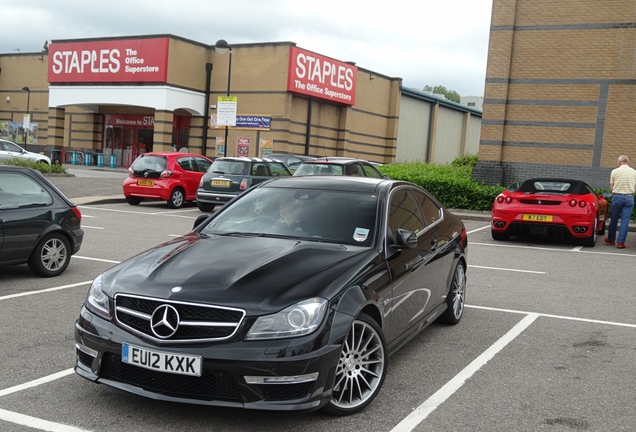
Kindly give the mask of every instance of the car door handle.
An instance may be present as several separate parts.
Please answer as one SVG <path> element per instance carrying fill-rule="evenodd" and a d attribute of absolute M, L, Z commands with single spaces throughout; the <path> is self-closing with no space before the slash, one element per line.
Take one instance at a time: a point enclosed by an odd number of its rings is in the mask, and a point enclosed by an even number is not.
<path fill-rule="evenodd" d="M 437 247 L 437 240 L 435 239 L 431 241 L 431 251 L 435 251 Z"/>

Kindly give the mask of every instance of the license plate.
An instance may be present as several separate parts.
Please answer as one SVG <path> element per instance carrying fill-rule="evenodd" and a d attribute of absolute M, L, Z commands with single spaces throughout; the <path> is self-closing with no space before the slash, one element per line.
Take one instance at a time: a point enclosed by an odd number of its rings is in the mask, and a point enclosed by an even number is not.
<path fill-rule="evenodd" d="M 215 186 L 228 187 L 231 185 L 231 181 L 229 180 L 211 180 L 211 186 Z"/>
<path fill-rule="evenodd" d="M 524 214 L 523 216 L 523 220 L 532 221 L 539 221 L 552 222 L 554 216 L 550 215 L 542 215 L 528 214 Z"/>
<path fill-rule="evenodd" d="M 163 352 L 131 345 L 127 343 L 122 343 L 122 362 L 144 368 L 152 370 L 175 374 L 194 376 L 201 376 L 202 366 L 202 357 Z"/>
<path fill-rule="evenodd" d="M 143 186 L 154 186 L 154 181 L 148 180 L 138 180 L 137 183 L 138 185 Z"/>

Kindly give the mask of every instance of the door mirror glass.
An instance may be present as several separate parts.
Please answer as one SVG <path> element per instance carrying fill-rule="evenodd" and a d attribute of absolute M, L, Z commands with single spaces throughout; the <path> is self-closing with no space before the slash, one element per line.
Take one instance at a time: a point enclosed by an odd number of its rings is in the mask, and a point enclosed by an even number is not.
<path fill-rule="evenodd" d="M 395 234 L 396 242 L 393 246 L 396 249 L 411 249 L 416 247 L 418 243 L 417 235 L 410 231 L 403 229 L 397 229 Z"/>

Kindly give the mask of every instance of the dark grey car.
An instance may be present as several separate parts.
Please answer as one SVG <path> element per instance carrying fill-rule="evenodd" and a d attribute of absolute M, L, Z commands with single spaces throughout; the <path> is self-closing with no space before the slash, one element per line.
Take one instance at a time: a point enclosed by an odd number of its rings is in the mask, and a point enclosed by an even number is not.
<path fill-rule="evenodd" d="M 201 179 L 196 195 L 197 205 L 200 210 L 206 212 L 212 212 L 216 205 L 224 204 L 252 186 L 275 177 L 287 177 L 291 176 L 289 169 L 280 161 L 267 158 L 225 157 L 216 159 Z"/>

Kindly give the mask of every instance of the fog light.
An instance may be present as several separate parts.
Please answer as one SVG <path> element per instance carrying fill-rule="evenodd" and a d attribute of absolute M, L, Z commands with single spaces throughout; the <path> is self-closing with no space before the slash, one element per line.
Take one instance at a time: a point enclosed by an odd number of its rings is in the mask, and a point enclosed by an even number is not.
<path fill-rule="evenodd" d="M 290 376 L 245 376 L 244 378 L 247 384 L 294 384 L 314 381 L 318 379 L 319 373 L 315 372 L 310 374 Z"/>

